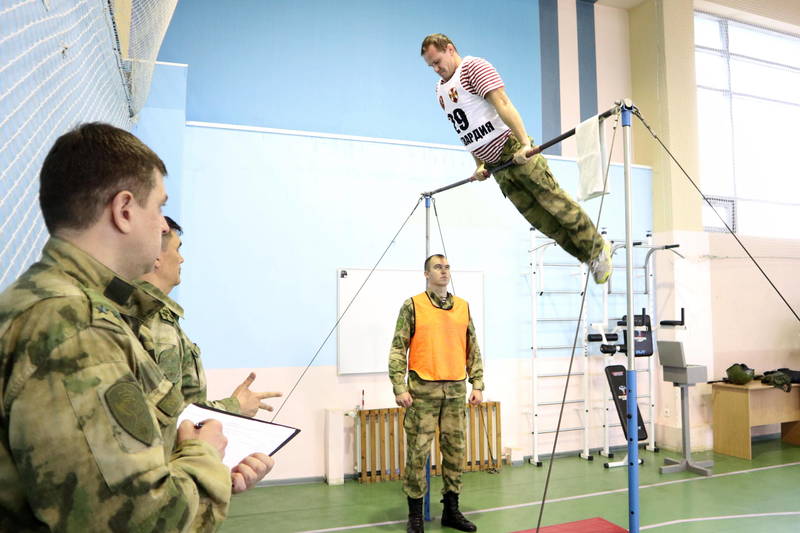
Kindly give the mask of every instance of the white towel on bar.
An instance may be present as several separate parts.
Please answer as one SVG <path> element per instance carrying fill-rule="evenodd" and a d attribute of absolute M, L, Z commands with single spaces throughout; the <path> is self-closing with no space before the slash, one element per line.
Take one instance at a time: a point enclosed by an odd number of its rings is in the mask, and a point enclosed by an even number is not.
<path fill-rule="evenodd" d="M 601 130 L 598 116 L 595 116 L 577 125 L 576 131 L 579 178 L 577 201 L 585 201 L 602 195 L 604 188 L 604 147 L 601 141 Z"/>

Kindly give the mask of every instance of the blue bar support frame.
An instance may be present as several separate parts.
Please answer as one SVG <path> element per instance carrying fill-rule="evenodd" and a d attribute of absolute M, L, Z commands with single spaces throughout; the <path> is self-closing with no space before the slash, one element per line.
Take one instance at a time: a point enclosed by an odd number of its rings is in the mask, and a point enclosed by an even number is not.
<path fill-rule="evenodd" d="M 629 533 L 639 533 L 640 512 L 639 507 L 639 464 L 637 398 L 637 381 L 635 359 L 635 322 L 633 272 L 632 204 L 631 175 L 631 126 L 634 107 L 630 100 L 624 99 L 621 106 L 621 120 L 624 136 L 625 215 L 626 269 L 627 295 L 627 318 L 626 323 L 628 343 L 626 348 L 628 361 L 626 376 L 627 409 L 628 493 L 629 515 Z"/>
<path fill-rule="evenodd" d="M 430 494 L 431 472 L 431 459 L 429 455 L 426 465 L 426 492 L 424 498 L 424 506 L 423 510 L 424 516 L 424 520 L 428 522 L 432 521 L 430 511 Z"/>

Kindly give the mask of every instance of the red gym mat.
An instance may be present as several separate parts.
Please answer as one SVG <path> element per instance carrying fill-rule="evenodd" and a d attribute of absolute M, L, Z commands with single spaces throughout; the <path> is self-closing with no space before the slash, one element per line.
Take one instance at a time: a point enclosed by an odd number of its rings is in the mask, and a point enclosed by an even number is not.
<path fill-rule="evenodd" d="M 556 525 L 541 527 L 538 533 L 626 533 L 627 529 L 622 528 L 601 518 L 594 518 L 584 520 Z M 522 530 L 514 533 L 535 533 L 535 527 L 534 529 Z"/>

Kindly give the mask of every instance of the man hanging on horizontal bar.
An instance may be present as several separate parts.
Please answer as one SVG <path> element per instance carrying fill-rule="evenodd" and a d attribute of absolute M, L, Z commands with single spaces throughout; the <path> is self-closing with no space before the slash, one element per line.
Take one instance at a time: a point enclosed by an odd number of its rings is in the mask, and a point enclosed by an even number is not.
<path fill-rule="evenodd" d="M 407 409 L 404 421 L 407 443 L 404 484 L 409 510 L 407 533 L 423 533 L 423 497 L 427 489 L 425 469 L 437 425 L 440 430 L 440 447 L 442 455 L 443 502 L 442 525 L 470 533 L 478 528 L 463 516 L 458 507 L 462 468 L 465 459 L 466 443 L 465 401 L 467 376 L 472 386 L 470 404 L 478 405 L 482 402 L 483 369 L 480 351 L 467 302 L 449 293 L 447 287 L 450 281 L 450 266 L 445 256 L 436 254 L 426 259 L 424 267 L 427 284 L 426 291 L 406 300 L 399 313 L 389 359 L 389 374 L 397 404 Z"/>
<path fill-rule="evenodd" d="M 567 252 L 581 262 L 588 263 L 596 283 L 601 284 L 607 281 L 612 271 L 610 245 L 603 239 L 586 213 L 558 184 L 541 153 L 529 158 L 526 153 L 533 149 L 521 117 L 506 93 L 501 77 L 491 64 L 482 58 L 467 56 L 462 59 L 452 41 L 444 34 L 431 34 L 422 41 L 421 54 L 426 63 L 442 78 L 435 87 L 438 101 L 462 142 L 472 154 L 477 164 L 474 179 L 485 180 L 493 170 L 512 160 L 515 164 L 497 170 L 495 178 L 501 190 L 530 224 L 555 241 Z"/>

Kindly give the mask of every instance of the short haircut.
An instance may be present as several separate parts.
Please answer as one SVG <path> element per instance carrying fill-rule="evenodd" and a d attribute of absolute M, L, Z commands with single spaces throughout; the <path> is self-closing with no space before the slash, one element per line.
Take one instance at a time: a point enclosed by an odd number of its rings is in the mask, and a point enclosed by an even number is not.
<path fill-rule="evenodd" d="M 166 251 L 169 243 L 172 240 L 174 232 L 177 236 L 181 236 L 183 232 L 182 228 L 175 220 L 168 216 L 164 215 L 164 218 L 168 226 L 170 231 L 162 234 L 162 242 L 161 247 L 162 251 Z"/>
<path fill-rule="evenodd" d="M 448 44 L 453 45 L 454 49 L 458 50 L 450 38 L 443 34 L 439 33 L 427 35 L 424 39 L 421 46 L 421 55 L 424 55 L 426 50 L 430 46 L 434 46 L 440 51 L 444 52 Z"/>
<path fill-rule="evenodd" d="M 144 205 L 155 184 L 152 171 L 157 170 L 166 177 L 167 172 L 163 161 L 148 147 L 132 134 L 124 130 L 106 123 L 90 123 L 81 125 L 59 137 L 45 158 L 40 175 L 40 188 L 39 201 L 45 223 L 50 234 L 59 229 L 85 229 L 97 221 L 106 205 L 121 191 L 129 190 L 140 205 Z"/>
<path fill-rule="evenodd" d="M 177 235 L 181 236 L 183 232 L 182 228 L 175 220 L 168 216 L 164 215 L 164 218 L 170 230 L 170 232 L 174 231 Z"/>
<path fill-rule="evenodd" d="M 433 254 L 426 259 L 424 265 L 424 271 L 428 272 L 430 265 L 430 263 L 433 258 L 445 259 L 446 260 L 445 256 L 441 254 Z"/>

